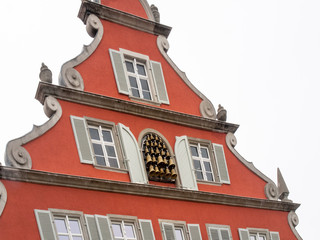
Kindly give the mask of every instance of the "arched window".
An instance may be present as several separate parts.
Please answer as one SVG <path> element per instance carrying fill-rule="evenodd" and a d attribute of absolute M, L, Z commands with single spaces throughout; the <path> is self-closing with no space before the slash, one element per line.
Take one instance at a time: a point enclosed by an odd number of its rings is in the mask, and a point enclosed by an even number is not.
<path fill-rule="evenodd" d="M 153 181 L 170 182 L 175 182 L 177 175 L 176 166 L 173 158 L 168 147 L 169 146 L 162 137 L 158 134 L 149 132 L 142 137 L 142 149 L 143 157 L 145 164 L 149 180 Z"/>

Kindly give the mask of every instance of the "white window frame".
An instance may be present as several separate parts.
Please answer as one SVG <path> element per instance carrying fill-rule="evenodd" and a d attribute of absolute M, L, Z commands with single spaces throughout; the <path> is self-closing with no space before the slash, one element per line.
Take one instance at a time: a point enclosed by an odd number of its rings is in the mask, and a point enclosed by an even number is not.
<path fill-rule="evenodd" d="M 216 157 L 215 157 L 211 141 L 203 139 L 188 137 L 190 155 L 192 159 L 192 162 L 196 181 L 199 182 L 209 184 L 221 184 L 219 176 L 218 169 L 216 161 Z M 205 169 L 203 161 L 201 157 L 199 158 L 194 158 L 194 156 L 192 156 L 191 147 L 192 146 L 196 146 L 198 150 L 198 154 L 199 153 L 200 147 L 206 148 L 208 152 L 211 169 L 211 172 L 213 176 L 213 181 L 208 181 L 207 178 Z M 201 167 L 202 169 L 202 173 L 204 177 L 204 179 L 197 179 L 196 170 L 194 164 L 194 160 L 200 160 Z"/>
<path fill-rule="evenodd" d="M 88 240 L 89 238 L 88 233 L 86 227 L 85 219 L 83 213 L 79 211 L 62 210 L 58 209 L 49 209 L 50 213 L 51 213 L 53 228 L 55 232 L 57 239 L 59 239 L 59 236 L 68 236 L 70 240 L 74 239 L 71 237 L 76 236 L 81 236 L 83 240 Z M 55 219 L 63 219 L 65 222 L 67 227 L 68 233 L 66 234 L 59 234 L 58 230 L 55 223 Z M 72 219 L 76 219 L 78 222 L 80 227 L 81 233 L 82 234 L 72 234 L 70 231 L 69 220 Z"/>
<path fill-rule="evenodd" d="M 113 236 L 114 239 L 129 240 L 142 240 L 141 228 L 140 227 L 139 223 L 138 218 L 134 216 L 117 215 L 111 214 L 109 214 L 107 215 L 110 221 L 110 226 Z M 121 224 L 121 228 L 124 235 L 124 237 L 122 238 L 116 238 L 114 234 L 112 225 L 116 223 L 119 224 Z M 125 235 L 124 226 L 125 224 L 132 225 L 134 230 L 135 236 L 137 238 L 127 238 Z"/>
<path fill-rule="evenodd" d="M 212 238 L 211 234 L 210 229 L 216 229 L 218 231 L 219 239 L 219 240 L 223 240 L 221 233 L 221 230 L 227 230 L 229 234 L 230 238 L 230 240 L 234 239 L 232 237 L 231 229 L 229 225 L 225 225 L 211 224 L 206 224 L 207 233 L 209 238 L 207 239 L 211 239 Z"/>
<path fill-rule="evenodd" d="M 239 234 L 240 234 L 240 230 L 243 231 L 247 231 L 249 238 L 249 240 L 253 236 L 259 237 L 260 236 L 264 236 L 265 238 L 265 240 L 272 240 L 271 233 L 274 233 L 279 235 L 279 240 L 280 238 L 279 232 L 269 231 L 268 229 L 254 228 L 247 228 L 245 229 L 237 229 L 239 230 Z"/>
<path fill-rule="evenodd" d="M 176 230 L 181 230 L 181 231 L 183 235 L 183 240 L 187 240 L 191 239 L 189 237 L 187 225 L 185 221 L 167 220 L 159 219 L 160 229 L 161 229 L 162 237 L 165 240 L 167 240 L 166 237 L 164 230 L 164 225 L 172 225 L 174 230 L 174 235 L 176 239 Z"/>
<path fill-rule="evenodd" d="M 151 71 L 150 61 L 149 56 L 141 54 L 124 49 L 121 48 L 119 49 L 124 59 L 123 63 L 123 67 L 126 75 L 127 85 L 129 89 L 129 97 L 135 100 L 136 100 L 155 103 L 159 103 L 159 100 L 155 89 L 152 72 Z M 139 63 L 145 65 L 146 75 L 148 75 L 143 78 L 147 80 L 151 97 L 151 100 L 143 98 L 142 91 L 141 83 L 140 83 L 138 74 L 137 72 L 136 63 Z M 129 76 L 135 76 L 139 89 L 140 97 L 133 96 L 130 83 L 129 80 Z M 134 66 L 135 70 L 135 74 L 133 74 L 127 71 L 127 68 L 125 62 L 127 60 L 128 60 L 135 63 Z"/>
<path fill-rule="evenodd" d="M 92 151 L 94 162 L 94 166 L 98 168 L 105 169 L 121 170 L 126 169 L 123 163 L 123 158 L 121 150 L 121 146 L 116 128 L 115 123 L 103 120 L 96 119 L 88 117 L 84 117 L 86 124 L 87 131 L 89 140 L 91 144 L 90 145 Z M 115 148 L 115 152 L 118 166 L 118 168 L 114 167 L 111 167 L 107 158 L 107 154 L 104 145 L 107 145 L 112 146 Z M 103 146 L 102 149 L 103 149 L 104 157 L 106 162 L 106 166 L 101 165 L 97 163 L 96 157 L 94 152 L 93 143 L 99 144 Z M 103 141 L 102 134 L 102 130 L 106 130 L 110 132 L 112 137 L 113 143 L 108 143 Z M 100 141 L 92 139 L 90 133 L 89 127 L 90 128 L 91 127 L 99 130 Z"/>

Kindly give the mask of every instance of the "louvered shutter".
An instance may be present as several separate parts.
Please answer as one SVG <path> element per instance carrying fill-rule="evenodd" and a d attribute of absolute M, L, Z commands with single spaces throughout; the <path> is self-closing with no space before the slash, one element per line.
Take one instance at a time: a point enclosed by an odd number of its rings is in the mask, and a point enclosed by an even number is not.
<path fill-rule="evenodd" d="M 193 162 L 190 151 L 189 146 L 188 140 L 186 136 L 182 136 L 180 137 L 176 137 L 175 150 L 176 159 L 178 167 L 179 174 L 181 182 L 182 188 L 193 190 L 198 190 L 197 182 L 195 176 L 193 168 Z"/>
<path fill-rule="evenodd" d="M 53 226 L 53 221 L 52 219 L 49 211 L 41 210 L 35 210 L 36 219 L 38 224 L 39 232 L 40 232 L 41 240 L 56 240 L 55 233 Z"/>
<path fill-rule="evenodd" d="M 120 52 L 112 49 L 109 49 L 109 51 L 113 68 L 116 82 L 117 84 L 118 90 L 119 92 L 127 95 L 129 94 L 129 90 L 127 80 L 122 57 Z"/>
<path fill-rule="evenodd" d="M 111 229 L 111 228 L 108 217 L 106 216 L 99 215 L 95 215 L 95 218 L 100 240 L 112 240 L 114 239 L 113 236 Z"/>
<path fill-rule="evenodd" d="M 211 240 L 221 240 L 219 234 L 219 230 L 216 228 L 211 228 L 210 226 L 209 230 L 210 236 L 209 235 L 210 239 Z"/>
<path fill-rule="evenodd" d="M 200 229 L 199 225 L 197 224 L 188 224 L 189 231 L 190 235 L 190 239 L 193 240 L 202 240 Z"/>
<path fill-rule="evenodd" d="M 86 127 L 85 119 L 79 117 L 71 116 L 70 115 L 73 130 L 80 159 L 80 162 L 83 163 L 93 164 L 93 155 L 91 147 L 90 139 Z"/>
<path fill-rule="evenodd" d="M 121 141 L 125 159 L 126 164 L 129 171 L 131 182 L 135 183 L 139 183 L 143 184 L 147 183 L 146 171 L 145 168 L 143 160 L 142 160 L 137 141 L 132 133 L 129 128 L 124 125 L 120 123 L 117 126 Z"/>
<path fill-rule="evenodd" d="M 280 240 L 280 237 L 278 232 L 270 232 L 271 240 Z"/>
<path fill-rule="evenodd" d="M 176 240 L 175 236 L 174 225 L 170 223 L 162 223 L 163 231 L 165 236 L 165 240 Z"/>
<path fill-rule="evenodd" d="M 223 183 L 230 183 L 230 181 L 227 166 L 224 152 L 223 145 L 215 144 L 213 142 L 214 153 L 218 168 L 219 175 L 220 177 L 220 181 Z"/>
<path fill-rule="evenodd" d="M 169 100 L 166 88 L 165 80 L 163 74 L 161 64 L 160 62 L 150 61 L 155 85 L 157 94 L 160 102 L 162 103 L 169 104 Z"/>
<path fill-rule="evenodd" d="M 100 239 L 99 236 L 99 234 L 95 219 L 94 215 L 85 215 L 85 216 L 87 227 L 89 234 L 90 240 L 96 240 Z"/>
<path fill-rule="evenodd" d="M 247 229 L 240 229 L 239 227 L 238 231 L 239 231 L 240 240 L 250 240 L 250 238 L 249 233 Z"/>
<path fill-rule="evenodd" d="M 230 236 L 229 230 L 225 229 L 220 229 L 220 233 L 221 233 L 222 240 L 230 240 L 231 239 Z"/>
<path fill-rule="evenodd" d="M 143 238 L 143 240 L 155 240 L 155 238 L 154 234 L 151 220 L 147 220 L 141 219 L 139 221 L 142 234 Z"/>

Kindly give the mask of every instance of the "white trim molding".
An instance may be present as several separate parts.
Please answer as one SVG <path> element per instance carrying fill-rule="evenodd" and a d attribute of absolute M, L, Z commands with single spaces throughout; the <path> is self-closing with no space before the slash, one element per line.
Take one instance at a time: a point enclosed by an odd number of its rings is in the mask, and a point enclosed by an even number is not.
<path fill-rule="evenodd" d="M 103 35 L 104 29 L 103 31 L 103 26 L 99 18 L 93 14 L 90 14 L 86 21 L 86 28 L 87 32 L 90 36 L 94 38 L 90 45 L 84 45 L 82 52 L 76 57 L 70 60 L 62 65 L 59 77 L 59 81 L 60 85 L 79 90 L 84 90 L 84 85 L 83 80 L 80 74 L 74 67 L 80 64 L 90 57 L 97 48 L 101 41 Z"/>
<path fill-rule="evenodd" d="M 0 184 L 0 218 L 2 214 L 6 204 L 7 200 L 7 192 L 5 187 L 1 181 Z"/>
<path fill-rule="evenodd" d="M 10 141 L 6 146 L 5 159 L 6 165 L 18 168 L 31 169 L 32 167 L 32 162 L 31 157 L 26 149 L 22 146 L 31 141 L 37 138 L 45 133 L 50 129 L 58 122 L 62 115 L 62 109 L 58 101 L 52 96 L 45 97 L 44 106 L 44 111 L 46 115 L 50 118 L 47 122 L 40 126 L 35 126 L 34 124 L 32 131 L 21 137 Z"/>
<path fill-rule="evenodd" d="M 297 238 L 299 240 L 303 240 L 302 238 L 297 231 L 295 227 L 299 224 L 299 219 L 297 215 L 294 211 L 290 211 L 288 215 L 288 222 L 291 229 L 294 234 Z"/>

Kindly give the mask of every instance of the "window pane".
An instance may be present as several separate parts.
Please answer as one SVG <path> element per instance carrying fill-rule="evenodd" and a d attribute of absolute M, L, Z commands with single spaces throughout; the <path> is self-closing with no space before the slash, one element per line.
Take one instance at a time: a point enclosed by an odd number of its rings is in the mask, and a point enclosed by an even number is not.
<path fill-rule="evenodd" d="M 67 236 L 59 236 L 59 240 L 69 240 L 69 237 Z"/>
<path fill-rule="evenodd" d="M 211 171 L 211 166 L 210 162 L 203 161 L 205 168 L 206 171 L 211 172 L 212 170 Z"/>
<path fill-rule="evenodd" d="M 203 176 L 202 172 L 198 171 L 196 171 L 196 178 L 199 180 L 203 180 Z"/>
<path fill-rule="evenodd" d="M 148 81 L 144 79 L 140 79 L 142 90 L 149 91 Z"/>
<path fill-rule="evenodd" d="M 206 174 L 208 182 L 209 181 L 213 181 L 213 177 L 212 173 L 207 172 Z"/>
<path fill-rule="evenodd" d="M 198 153 L 197 147 L 193 146 L 190 146 L 191 151 L 192 155 L 193 156 L 199 157 L 197 156 L 199 156 Z"/>
<path fill-rule="evenodd" d="M 176 240 L 184 240 L 183 234 L 181 229 L 175 229 L 175 232 Z"/>
<path fill-rule="evenodd" d="M 201 165 L 199 160 L 194 160 L 194 168 L 197 170 L 201 170 Z"/>
<path fill-rule="evenodd" d="M 112 224 L 112 226 L 113 232 L 115 237 L 123 237 L 123 234 L 121 229 L 121 225 L 119 224 Z"/>
<path fill-rule="evenodd" d="M 119 168 L 118 163 L 116 158 L 108 158 L 108 160 L 111 168 L 112 167 Z"/>
<path fill-rule="evenodd" d="M 93 128 L 89 128 L 89 132 L 90 132 L 91 139 L 100 140 L 100 138 L 98 130 Z"/>
<path fill-rule="evenodd" d="M 73 240 L 82 240 L 84 239 L 80 236 L 73 236 Z"/>
<path fill-rule="evenodd" d="M 250 240 L 256 240 L 256 237 L 251 235 L 250 238 Z"/>
<path fill-rule="evenodd" d="M 104 157 L 96 156 L 96 158 L 97 164 L 102 166 L 106 166 L 105 158 Z"/>
<path fill-rule="evenodd" d="M 149 92 L 143 91 L 143 98 L 146 99 L 151 100 L 151 94 Z"/>
<path fill-rule="evenodd" d="M 103 156 L 104 154 L 103 153 L 102 146 L 99 144 L 97 144 L 93 143 L 94 152 L 96 155 L 100 155 Z"/>
<path fill-rule="evenodd" d="M 105 146 L 106 148 L 106 152 L 107 150 L 108 157 L 116 157 L 115 148 L 112 146 Z"/>
<path fill-rule="evenodd" d="M 266 240 L 265 236 L 260 236 L 259 235 L 258 240 Z"/>
<path fill-rule="evenodd" d="M 144 65 L 140 64 L 137 64 L 138 74 L 141 75 L 146 76 L 146 73 Z"/>
<path fill-rule="evenodd" d="M 201 156 L 204 158 L 209 158 L 208 152 L 206 148 L 201 148 Z"/>
<path fill-rule="evenodd" d="M 103 140 L 107 142 L 113 142 L 112 139 L 111 132 L 110 131 L 102 130 Z"/>
<path fill-rule="evenodd" d="M 78 221 L 76 220 L 69 220 L 69 222 L 71 233 L 76 234 L 81 234 L 80 226 Z"/>
<path fill-rule="evenodd" d="M 67 233 L 67 229 L 66 224 L 64 220 L 65 219 L 54 219 L 54 220 L 56 227 L 58 233 Z"/>
<path fill-rule="evenodd" d="M 125 225 L 125 230 L 127 239 L 128 238 L 135 238 L 134 230 L 132 225 Z"/>
<path fill-rule="evenodd" d="M 132 62 L 126 61 L 125 60 L 126 67 L 128 72 L 134 73 L 134 67 Z"/>
<path fill-rule="evenodd" d="M 129 76 L 129 78 L 130 86 L 134 88 L 138 88 L 137 82 L 135 77 Z"/>
<path fill-rule="evenodd" d="M 131 91 L 132 89 L 132 95 L 136 97 L 140 97 L 140 93 L 139 92 L 137 89 L 132 88 Z"/>

